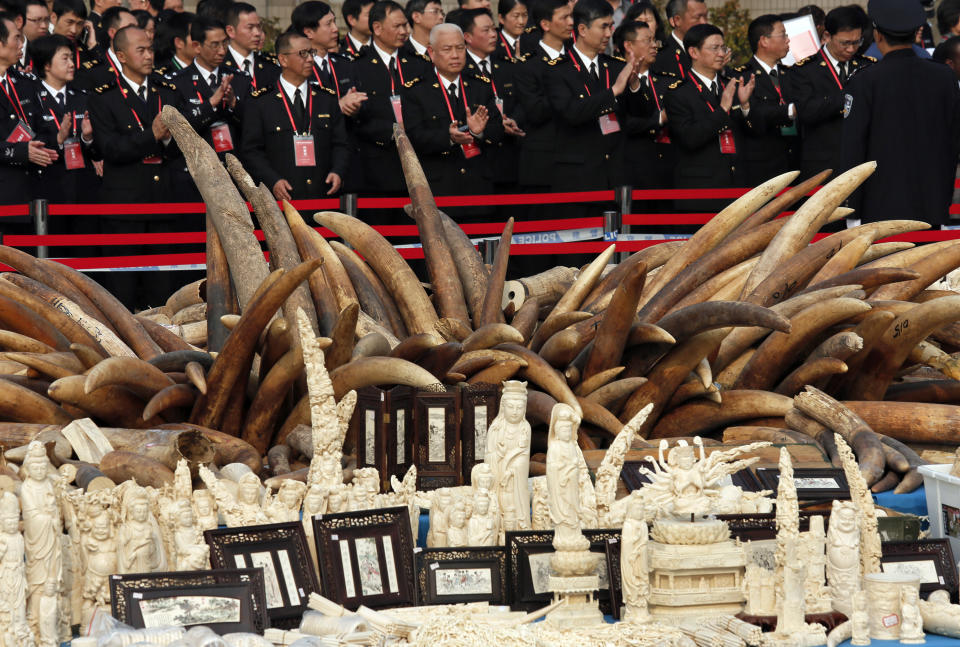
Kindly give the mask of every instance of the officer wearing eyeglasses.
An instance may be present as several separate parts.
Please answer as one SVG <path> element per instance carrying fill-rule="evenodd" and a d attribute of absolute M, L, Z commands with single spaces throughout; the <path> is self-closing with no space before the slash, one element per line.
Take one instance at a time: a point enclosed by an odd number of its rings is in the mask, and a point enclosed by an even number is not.
<path fill-rule="evenodd" d="M 857 210 L 854 216 L 866 222 L 906 217 L 925 221 L 935 227 L 949 224 L 948 211 L 952 196 L 960 135 L 960 90 L 950 67 L 921 60 L 912 49 L 915 34 L 926 18 L 918 0 L 869 0 L 869 13 L 874 25 L 874 38 L 883 57 L 880 62 L 854 77 L 844 91 L 844 111 L 842 141 L 843 169 L 876 159 L 877 169 L 851 198 L 848 205 Z"/>
<path fill-rule="evenodd" d="M 792 71 L 793 88 L 802 137 L 801 154 L 801 180 L 828 168 L 838 170 L 840 163 L 840 140 L 843 118 L 843 101 L 844 89 L 850 77 L 877 60 L 857 53 L 863 42 L 864 16 L 862 9 L 854 6 L 842 6 L 831 10 L 826 17 L 824 46 L 815 54 L 798 62 Z"/>

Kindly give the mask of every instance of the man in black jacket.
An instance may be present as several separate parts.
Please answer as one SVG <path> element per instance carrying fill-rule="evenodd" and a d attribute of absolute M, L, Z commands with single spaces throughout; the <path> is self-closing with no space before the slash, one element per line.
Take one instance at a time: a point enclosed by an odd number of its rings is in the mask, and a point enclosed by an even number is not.
<path fill-rule="evenodd" d="M 340 111 L 335 91 L 309 82 L 312 70 L 314 52 L 310 47 L 310 41 L 296 32 L 286 32 L 277 39 L 276 49 L 282 72 L 277 85 L 256 89 L 244 110 L 242 134 L 242 156 L 246 167 L 256 182 L 265 182 L 278 200 L 305 199 L 334 194 L 339 191 L 347 168 L 349 151 L 343 117 Z"/>
<path fill-rule="evenodd" d="M 750 113 L 750 99 L 756 83 L 752 76 L 743 84 L 738 78 L 723 80 L 721 73 L 729 50 L 724 44 L 722 30 L 710 24 L 694 26 L 687 33 L 684 40 L 693 65 L 686 80 L 675 82 L 666 96 L 666 108 L 670 116 L 671 136 L 677 146 L 678 162 L 675 173 L 676 187 L 681 188 L 714 188 L 739 186 L 742 181 L 739 162 L 744 143 L 743 132 L 746 119 Z M 726 203 L 697 201 L 694 208 L 710 211 L 720 209 Z"/>
<path fill-rule="evenodd" d="M 274 85 L 279 77 L 280 70 L 274 55 L 261 53 L 264 41 L 264 32 L 262 22 L 255 7 L 245 2 L 234 2 L 227 11 L 226 30 L 229 41 L 227 53 L 222 65 L 230 72 L 238 70 L 250 76 L 251 86 L 255 89 Z"/>
<path fill-rule="evenodd" d="M 653 69 L 657 75 L 672 76 L 679 79 L 686 78 L 691 66 L 691 61 L 686 49 L 683 44 L 686 32 L 696 24 L 706 24 L 708 19 L 708 12 L 706 4 L 703 0 L 669 0 L 666 7 L 666 14 L 672 30 L 670 35 L 658 54 Z"/>
<path fill-rule="evenodd" d="M 849 205 L 855 209 L 854 218 L 867 222 L 906 217 L 923 220 L 935 227 L 949 224 L 948 211 L 952 196 L 960 135 L 960 89 L 950 68 L 919 59 L 911 47 L 916 30 L 924 22 L 924 13 L 917 0 L 870 0 L 870 16 L 874 22 L 874 38 L 883 56 L 880 62 L 855 76 L 845 89 L 842 135 L 843 170 L 875 159 L 877 170 L 850 199 Z"/>
<path fill-rule="evenodd" d="M 791 150 L 797 143 L 796 108 L 791 92 L 791 74 L 788 68 L 778 63 L 789 52 L 789 38 L 782 22 L 778 16 L 769 14 L 759 17 L 750 23 L 748 30 L 748 38 L 754 56 L 745 64 L 734 69 L 737 73 L 754 76 L 756 84 L 751 100 L 751 112 L 748 120 L 750 128 L 745 132 L 743 161 L 746 186 L 756 186 L 767 180 L 790 170 Z"/>
<path fill-rule="evenodd" d="M 876 60 L 856 53 L 863 42 L 862 10 L 857 7 L 843 6 L 829 11 L 826 20 L 825 44 L 817 53 L 798 62 L 791 71 L 792 83 L 801 129 L 801 180 L 829 168 L 838 170 L 842 165 L 840 145 L 843 117 L 844 89 L 850 77 Z"/>

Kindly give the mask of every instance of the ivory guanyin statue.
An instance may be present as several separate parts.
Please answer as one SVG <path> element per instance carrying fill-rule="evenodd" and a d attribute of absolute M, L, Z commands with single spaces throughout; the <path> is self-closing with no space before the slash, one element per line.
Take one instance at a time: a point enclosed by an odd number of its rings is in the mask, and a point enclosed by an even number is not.
<path fill-rule="evenodd" d="M 210 547 L 204 542 L 202 530 L 198 527 L 196 517 L 192 505 L 188 499 L 182 499 L 175 504 L 174 515 L 175 528 L 173 535 L 173 542 L 175 558 L 175 570 L 180 571 L 202 570 L 211 568 L 209 559 Z"/>
<path fill-rule="evenodd" d="M 199 475 L 215 498 L 218 507 L 228 527 L 237 527 L 270 523 L 261 505 L 261 483 L 259 478 L 251 472 L 244 474 L 239 480 L 235 497 L 230 491 L 206 466 L 201 465 L 199 469 Z"/>
<path fill-rule="evenodd" d="M 628 507 L 622 531 L 621 558 L 621 576 L 624 606 L 623 621 L 641 623 L 650 621 L 651 617 L 649 613 L 647 601 L 650 594 L 649 534 L 640 502 L 636 502 Z"/>
<path fill-rule="evenodd" d="M 525 382 L 509 380 L 503 383 L 500 407 L 497 415 L 490 424 L 487 435 L 487 443 L 484 460 L 490 467 L 493 473 L 503 530 L 509 531 L 530 529 L 530 494 L 527 482 L 529 471 L 531 428 L 525 418 L 527 399 Z"/>
<path fill-rule="evenodd" d="M 26 572 L 24 559 L 25 553 L 24 539 L 20 532 L 20 505 L 16 496 L 10 492 L 4 492 L 0 497 L 0 647 L 34 647 L 34 638 L 26 618 Z"/>
<path fill-rule="evenodd" d="M 218 513 L 215 500 L 210 490 L 200 489 L 193 492 L 192 499 L 198 527 L 202 531 L 210 530 L 217 528 L 219 524 Z"/>
<path fill-rule="evenodd" d="M 122 519 L 119 532 L 117 553 L 119 573 L 141 573 L 166 571 L 168 567 L 164 545 L 159 526 L 150 509 L 149 497 L 146 489 L 134 484 L 127 486 L 123 493 L 122 506 Z"/>
<path fill-rule="evenodd" d="M 275 496 L 271 497 L 268 493 L 268 500 L 265 506 L 265 513 L 272 523 L 280 523 L 300 520 L 301 504 L 307 489 L 305 483 L 291 479 L 283 481 Z"/>
<path fill-rule="evenodd" d="M 491 508 L 492 494 L 487 490 L 480 490 L 474 495 L 471 515 L 467 527 L 467 546 L 493 546 L 498 545 L 498 521 Z"/>

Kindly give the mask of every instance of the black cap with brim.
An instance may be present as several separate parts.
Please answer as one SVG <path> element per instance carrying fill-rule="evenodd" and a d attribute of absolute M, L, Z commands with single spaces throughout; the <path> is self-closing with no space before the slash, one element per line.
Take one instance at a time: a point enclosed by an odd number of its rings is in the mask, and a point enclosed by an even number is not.
<path fill-rule="evenodd" d="M 925 14 L 919 0 L 869 0 L 868 7 L 869 16 L 877 28 L 882 31 L 894 34 L 908 34 L 921 27 L 926 20 Z"/>

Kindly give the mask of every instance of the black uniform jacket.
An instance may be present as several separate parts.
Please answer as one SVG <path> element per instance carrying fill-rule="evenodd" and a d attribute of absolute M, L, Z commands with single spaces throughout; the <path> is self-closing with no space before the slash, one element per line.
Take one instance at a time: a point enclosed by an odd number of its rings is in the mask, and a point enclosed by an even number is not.
<path fill-rule="evenodd" d="M 788 116 L 789 104 L 793 102 L 792 83 L 793 74 L 788 66 L 778 66 L 776 83 L 772 76 L 766 72 L 754 57 L 749 62 L 734 69 L 736 75 L 747 81 L 751 75 L 755 78 L 755 88 L 750 99 L 751 110 L 748 119 L 749 127 L 745 133 L 743 153 L 742 157 L 747 185 L 753 186 L 789 170 L 789 150 L 796 140 L 795 135 L 785 134 L 782 129 L 795 128 L 794 120 Z"/>
<path fill-rule="evenodd" d="M 841 163 L 840 144 L 843 116 L 843 90 L 822 49 L 818 53 L 799 61 L 792 71 L 792 91 L 795 97 L 802 131 L 802 172 L 801 177 L 808 177 L 828 168 L 839 170 Z M 847 84 L 855 73 L 869 66 L 875 59 L 857 54 L 850 62 L 850 68 L 853 72 L 848 76 Z"/>
<path fill-rule="evenodd" d="M 291 121 L 293 98 L 282 96 L 280 87 L 274 86 L 253 91 L 244 110 L 242 133 L 242 156 L 245 166 L 257 183 L 262 182 L 271 189 L 281 179 L 287 180 L 293 187 L 291 194 L 294 199 L 306 199 L 324 197 L 330 188 L 324 181 L 331 171 L 344 178 L 347 168 L 349 153 L 344 121 L 334 90 L 309 83 L 310 95 L 304 102 L 309 114 L 309 126 L 297 123 L 296 134 Z M 313 135 L 316 166 L 297 166 L 293 136 L 298 133 Z M 290 106 L 291 116 L 286 112 Z"/>
<path fill-rule="evenodd" d="M 663 46 L 659 51 L 652 68 L 655 73 L 660 76 L 670 76 L 680 79 L 686 79 L 691 69 L 691 60 L 686 50 L 671 35 L 666 38 Z"/>
<path fill-rule="evenodd" d="M 538 44 L 537 52 L 518 65 L 516 86 L 518 102 L 521 112 L 520 127 L 527 133 L 520 143 L 519 170 L 518 179 L 520 186 L 548 188 L 552 183 L 554 153 L 556 149 L 556 129 L 555 116 L 547 97 L 546 86 L 546 77 L 554 71 L 547 53 Z"/>
<path fill-rule="evenodd" d="M 858 211 L 854 216 L 866 222 L 898 218 L 908 218 L 926 221 L 935 227 L 948 223 L 948 211 L 952 196 L 960 135 L 960 90 L 950 68 L 920 59 L 909 49 L 889 51 L 880 62 L 854 77 L 845 89 L 845 117 L 842 123 L 843 170 L 874 159 L 878 168 L 853 196 L 848 204 Z"/>
<path fill-rule="evenodd" d="M 523 119 L 517 93 L 517 74 L 519 67 L 516 58 L 503 58 L 495 51 L 490 57 L 490 74 L 487 78 L 468 53 L 464 74 L 468 76 L 488 81 L 495 95 L 502 103 L 504 115 L 520 123 Z M 515 136 L 504 134 L 493 153 L 493 161 L 494 182 L 503 185 L 511 185 L 517 183 L 520 140 Z"/>
<path fill-rule="evenodd" d="M 42 198 L 54 203 L 90 202 L 97 199 L 100 182 L 92 166 L 93 159 L 100 159 L 94 146 L 82 142 L 81 131 L 88 105 L 88 97 L 84 91 L 75 89 L 68 84 L 64 89 L 66 107 L 61 107 L 56 100 L 42 85 L 38 84 L 37 103 L 39 112 L 37 137 L 45 142 L 48 148 L 59 151 L 59 159 L 48 167 L 30 166 L 33 198 Z M 57 141 L 60 125 L 65 118 L 71 123 L 70 137 L 80 143 L 84 168 L 67 170 L 64 148 Z"/>
<path fill-rule="evenodd" d="M 231 86 L 237 99 L 235 107 L 231 108 L 225 103 L 215 106 L 211 106 L 210 99 L 215 93 L 218 87 L 211 87 L 204 73 L 199 70 L 195 62 L 169 77 L 179 96 L 179 101 L 183 108 L 184 115 L 193 127 L 207 142 L 213 146 L 211 125 L 225 123 L 229 129 L 234 155 L 240 144 L 240 129 L 242 109 L 248 99 L 248 94 L 251 87 L 251 77 L 233 68 L 226 69 L 222 66 L 215 71 L 219 79 L 225 74 L 232 74 Z M 221 156 L 231 151 L 220 151 Z"/>
<path fill-rule="evenodd" d="M 9 100 L 6 92 L 0 92 L 0 204 L 14 204 L 27 202 L 30 197 L 28 171 L 30 164 L 28 154 L 28 142 L 11 143 L 6 141 L 17 127 L 21 119 L 20 113 L 21 109 L 29 127 L 36 133 L 39 117 L 39 108 L 35 98 L 37 83 L 32 75 L 28 76 L 12 69 L 7 70 L 6 78 L 9 83 Z"/>
<path fill-rule="evenodd" d="M 626 181 L 635 188 L 652 189 L 668 189 L 673 183 L 673 173 L 676 157 L 669 135 L 670 124 L 660 125 L 660 110 L 665 109 L 665 97 L 669 85 L 676 80 L 672 77 L 660 77 L 652 72 L 648 75 L 653 83 L 653 88 L 646 82 L 635 92 L 625 92 L 630 114 L 627 120 L 625 155 Z"/>
<path fill-rule="evenodd" d="M 280 76 L 281 70 L 274 55 L 258 52 L 254 52 L 254 59 L 250 82 L 252 89 L 256 89 L 275 85 Z M 243 69 L 238 67 L 235 60 L 229 50 L 228 51 L 221 66 L 224 73 L 232 73 L 236 74 L 238 70 L 242 73 Z"/>
<path fill-rule="evenodd" d="M 89 111 L 97 147 L 104 160 L 104 175 L 101 190 L 102 199 L 107 202 L 167 202 L 171 197 L 170 166 L 177 161 L 182 165 L 182 155 L 172 139 L 166 144 L 155 139 L 152 130 L 153 120 L 165 104 L 181 108 L 174 86 L 166 82 L 156 82 L 151 78 L 148 84 L 147 101 L 143 102 L 124 81 L 122 86 L 100 87 L 89 97 Z"/>
<path fill-rule="evenodd" d="M 328 71 L 324 73 L 318 63 L 314 62 L 311 81 L 316 83 L 321 87 L 333 89 L 339 98 L 346 94 L 355 84 L 353 63 L 350 58 L 338 53 L 328 52 Z"/>

